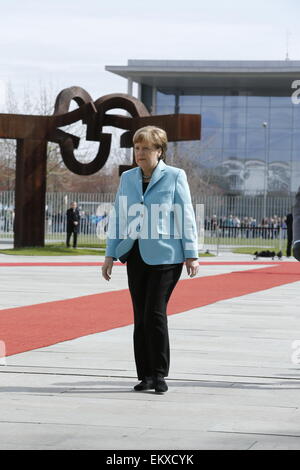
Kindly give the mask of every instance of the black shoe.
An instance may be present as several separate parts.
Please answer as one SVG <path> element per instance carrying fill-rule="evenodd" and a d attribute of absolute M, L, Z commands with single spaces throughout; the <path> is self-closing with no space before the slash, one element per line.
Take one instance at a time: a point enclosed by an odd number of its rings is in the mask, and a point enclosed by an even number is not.
<path fill-rule="evenodd" d="M 154 383 L 152 379 L 151 378 L 149 379 L 143 379 L 140 383 L 135 386 L 134 385 L 134 390 L 137 391 L 143 391 L 147 390 L 154 389 Z"/>
<path fill-rule="evenodd" d="M 158 393 L 163 393 L 167 391 L 168 389 L 168 387 L 163 377 L 158 377 L 154 378 L 154 384 L 155 392 Z"/>

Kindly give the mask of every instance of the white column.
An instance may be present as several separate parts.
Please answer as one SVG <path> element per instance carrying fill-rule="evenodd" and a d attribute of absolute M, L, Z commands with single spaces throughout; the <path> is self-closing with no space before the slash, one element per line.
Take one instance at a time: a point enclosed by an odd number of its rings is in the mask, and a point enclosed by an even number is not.
<path fill-rule="evenodd" d="M 132 78 L 129 77 L 127 83 L 127 94 L 131 96 L 133 96 L 133 82 Z"/>
<path fill-rule="evenodd" d="M 156 114 L 157 100 L 156 101 L 157 95 L 157 88 L 153 86 L 152 89 L 152 99 L 151 114 Z"/>
<path fill-rule="evenodd" d="M 142 92 L 142 87 L 141 83 L 138 83 L 138 97 L 137 95 L 138 100 L 141 100 Z"/>

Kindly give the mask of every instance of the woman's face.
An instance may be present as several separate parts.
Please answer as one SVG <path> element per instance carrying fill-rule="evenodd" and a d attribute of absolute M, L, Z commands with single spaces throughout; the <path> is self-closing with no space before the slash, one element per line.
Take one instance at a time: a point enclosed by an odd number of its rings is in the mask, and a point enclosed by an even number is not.
<path fill-rule="evenodd" d="M 149 142 L 136 142 L 134 145 L 134 154 L 137 165 L 144 169 L 151 169 L 155 167 L 161 154 L 161 149 L 157 149 L 153 143 Z"/>

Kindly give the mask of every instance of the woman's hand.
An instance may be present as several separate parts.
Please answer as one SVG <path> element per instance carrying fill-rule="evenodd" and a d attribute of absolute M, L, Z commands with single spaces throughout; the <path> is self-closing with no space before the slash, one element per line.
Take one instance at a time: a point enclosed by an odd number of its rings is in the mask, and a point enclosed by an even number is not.
<path fill-rule="evenodd" d="M 113 257 L 107 257 L 106 255 L 102 269 L 102 276 L 105 280 L 109 281 L 111 278 L 113 262 Z"/>
<path fill-rule="evenodd" d="M 199 263 L 196 258 L 188 258 L 185 260 L 187 272 L 188 276 L 193 277 L 198 273 L 199 265 Z"/>

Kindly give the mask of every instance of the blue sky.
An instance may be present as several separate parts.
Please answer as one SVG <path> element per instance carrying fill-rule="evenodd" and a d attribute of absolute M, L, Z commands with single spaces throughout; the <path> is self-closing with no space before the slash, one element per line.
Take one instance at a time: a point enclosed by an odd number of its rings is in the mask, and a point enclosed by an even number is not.
<path fill-rule="evenodd" d="M 23 93 L 23 89 L 37 90 L 40 84 L 51 84 L 56 94 L 63 88 L 74 85 L 83 86 L 95 99 L 107 93 L 126 92 L 126 81 L 104 70 L 105 65 L 125 65 L 128 59 L 229 59 L 278 60 L 286 58 L 286 34 L 289 30 L 289 54 L 291 59 L 300 60 L 300 32 L 299 23 L 300 3 L 296 0 L 215 0 L 210 2 L 201 0 L 154 0 L 150 1 L 124 0 L 84 0 L 0 0 L 1 23 L 0 34 L 1 49 L 0 64 L 0 111 L 3 106 L 5 85 L 9 82 L 17 94 Z"/>

